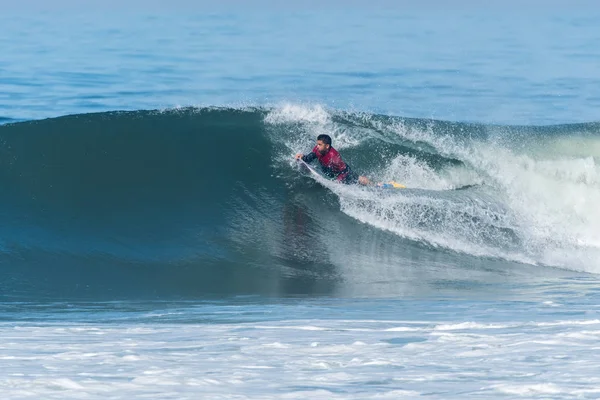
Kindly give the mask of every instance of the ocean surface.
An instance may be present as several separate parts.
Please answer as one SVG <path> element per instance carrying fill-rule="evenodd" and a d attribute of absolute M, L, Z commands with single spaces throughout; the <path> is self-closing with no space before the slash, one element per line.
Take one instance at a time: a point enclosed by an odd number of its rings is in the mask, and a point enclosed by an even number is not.
<path fill-rule="evenodd" d="M 214 7 L 183 2 L 84 7 L 64 1 L 53 5 L 9 4 L 0 15 L 0 392 L 3 399 L 381 399 L 600 398 L 600 93 L 600 9 L 590 2 L 509 3 L 495 6 L 375 1 L 290 7 L 262 2 Z M 354 170 L 376 181 L 396 180 L 408 186 L 400 191 L 343 185 L 305 173 L 292 156 L 310 150 L 321 133 L 332 135 L 334 145 Z"/>

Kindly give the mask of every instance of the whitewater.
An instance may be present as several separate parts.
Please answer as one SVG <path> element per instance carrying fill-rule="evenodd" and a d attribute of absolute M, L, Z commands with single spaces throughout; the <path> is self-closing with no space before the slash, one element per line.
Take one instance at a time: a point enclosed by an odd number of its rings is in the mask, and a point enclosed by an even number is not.
<path fill-rule="evenodd" d="M 176 0 L 167 5 L 127 2 L 114 9 L 93 0 L 86 8 L 64 1 L 48 6 L 7 3 L 0 18 L 0 390 L 6 399 L 117 399 L 134 398 L 179 399 L 412 399 L 515 398 L 592 399 L 599 397 L 600 282 L 600 132 L 597 64 L 599 60 L 596 4 L 580 0 L 568 6 L 549 1 L 543 8 L 515 2 L 486 8 L 461 2 L 452 6 L 390 2 L 327 4 L 318 12 L 299 5 L 273 6 L 264 2 L 228 9 Z M 354 170 L 376 181 L 398 180 L 408 188 L 391 190 L 341 184 L 308 174 L 292 159 L 295 153 L 309 151 L 323 132 Z"/>

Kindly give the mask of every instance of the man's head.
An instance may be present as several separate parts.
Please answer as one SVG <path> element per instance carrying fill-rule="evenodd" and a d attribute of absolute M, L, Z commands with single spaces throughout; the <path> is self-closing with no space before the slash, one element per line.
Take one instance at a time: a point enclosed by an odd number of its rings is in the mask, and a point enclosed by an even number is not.
<path fill-rule="evenodd" d="M 328 152 L 331 146 L 331 139 L 330 135 L 322 134 L 317 137 L 317 148 L 320 153 L 324 155 Z"/>

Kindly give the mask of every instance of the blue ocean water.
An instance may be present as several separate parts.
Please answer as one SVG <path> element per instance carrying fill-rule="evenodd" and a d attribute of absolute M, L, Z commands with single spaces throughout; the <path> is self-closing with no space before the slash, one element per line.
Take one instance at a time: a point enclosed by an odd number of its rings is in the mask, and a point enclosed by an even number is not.
<path fill-rule="evenodd" d="M 0 216 L 0 339 L 1 387 L 4 398 L 324 398 L 598 398 L 600 389 L 598 377 L 600 234 L 600 162 L 598 10 L 592 5 L 511 6 L 385 5 L 328 5 L 322 8 L 273 6 L 264 2 L 227 10 L 175 3 L 170 7 L 89 8 L 10 9 L 0 15 Z M 403 181 L 409 190 L 385 192 L 339 185 L 307 176 L 290 161 L 293 154 L 310 149 L 319 133 L 328 133 L 352 167 L 374 179 Z"/>
<path fill-rule="evenodd" d="M 106 10 L 94 12 L 76 10 L 2 16 L 2 116 L 26 119 L 104 110 L 203 105 L 275 104 L 281 102 L 306 102 L 362 111 L 380 111 L 399 116 L 514 124 L 545 124 L 596 121 L 598 101 L 597 87 L 597 11 L 586 8 L 525 8 L 518 11 L 474 8 L 442 9 L 401 8 L 365 10 L 365 6 L 346 10 L 326 9 L 322 11 L 250 9 L 225 12 L 165 10 L 148 14 L 135 9 L 119 13 Z"/>

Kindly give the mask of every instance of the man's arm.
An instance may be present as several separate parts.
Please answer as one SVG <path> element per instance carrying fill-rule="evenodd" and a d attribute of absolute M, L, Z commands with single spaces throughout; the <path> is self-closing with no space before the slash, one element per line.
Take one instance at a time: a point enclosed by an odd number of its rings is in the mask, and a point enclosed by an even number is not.
<path fill-rule="evenodd" d="M 316 153 L 312 152 L 311 153 L 304 155 L 301 153 L 296 154 L 296 159 L 302 159 L 304 162 L 309 163 L 313 161 L 316 157 Z"/>
<path fill-rule="evenodd" d="M 302 156 L 302 160 L 306 162 L 307 163 L 309 163 L 316 159 L 316 154 L 313 152 L 308 153 L 310 154 L 304 155 Z"/>

